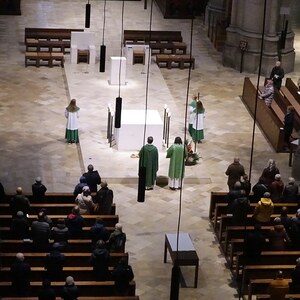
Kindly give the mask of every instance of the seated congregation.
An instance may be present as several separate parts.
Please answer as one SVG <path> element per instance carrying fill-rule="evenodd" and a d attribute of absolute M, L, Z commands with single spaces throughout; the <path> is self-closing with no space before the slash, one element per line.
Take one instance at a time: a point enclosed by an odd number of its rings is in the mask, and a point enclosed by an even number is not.
<path fill-rule="evenodd" d="M 140 298 L 135 293 L 134 272 L 129 264 L 129 254 L 125 252 L 126 234 L 122 231 L 123 227 L 116 213 L 116 206 L 113 202 L 113 191 L 108 188 L 108 184 L 101 180 L 99 173 L 95 171 L 93 166 L 89 164 L 87 172 L 80 177 L 80 183 L 75 186 L 74 193 L 53 194 L 47 193 L 47 189 L 38 176 L 32 186 L 32 194 L 25 195 L 22 188 L 18 187 L 14 195 L 6 194 L 2 184 L 0 199 L 1 213 L 0 220 L 1 242 L 0 240 L 1 251 L 0 296 L 4 299 L 8 297 L 37 297 L 41 299 L 79 299 L 83 297 L 91 297 L 91 299 L 112 299 L 136 300 Z"/>
<path fill-rule="evenodd" d="M 237 285 L 239 294 L 245 298 L 252 299 L 253 295 L 257 295 L 257 299 L 298 299 L 300 292 L 300 211 L 299 207 L 300 201 L 299 187 L 291 176 L 285 183 L 274 160 L 270 159 L 267 165 L 263 170 L 257 183 L 252 186 L 239 159 L 235 158 L 233 163 L 229 165 L 225 173 L 228 177 L 229 192 L 211 192 L 211 199 L 209 216 L 221 249 L 227 261 L 227 265 L 232 272 L 233 280 Z"/>

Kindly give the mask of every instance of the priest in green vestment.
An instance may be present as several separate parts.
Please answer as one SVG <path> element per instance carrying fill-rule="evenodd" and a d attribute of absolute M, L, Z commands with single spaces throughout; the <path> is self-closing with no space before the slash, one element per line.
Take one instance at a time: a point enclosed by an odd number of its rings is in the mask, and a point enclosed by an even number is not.
<path fill-rule="evenodd" d="M 181 189 L 182 185 L 182 181 L 184 176 L 184 172 L 185 162 L 187 155 L 187 150 L 180 137 L 176 137 L 173 145 L 170 146 L 167 151 L 167 158 L 170 158 L 169 170 L 168 175 L 169 179 L 168 180 L 168 184 L 171 190 Z"/>
<path fill-rule="evenodd" d="M 139 168 L 144 167 L 146 168 L 146 184 L 145 189 L 148 190 L 153 190 L 153 188 L 156 178 L 156 174 L 158 170 L 158 152 L 157 147 L 152 144 L 153 142 L 153 138 L 154 137 L 150 136 L 147 139 L 147 144 L 142 147 L 139 153 Z"/>

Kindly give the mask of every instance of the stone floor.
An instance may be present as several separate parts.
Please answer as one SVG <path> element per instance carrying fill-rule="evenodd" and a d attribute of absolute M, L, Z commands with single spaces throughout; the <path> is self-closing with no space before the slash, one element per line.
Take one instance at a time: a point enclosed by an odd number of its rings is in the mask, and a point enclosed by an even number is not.
<path fill-rule="evenodd" d="M 120 56 L 121 14 L 121 1 L 108 1 L 106 27 L 107 64 L 105 73 L 99 73 L 99 56 L 95 66 L 85 64 L 71 65 L 67 54 L 65 70 L 59 67 L 24 67 L 24 27 L 47 27 L 84 28 L 84 3 L 80 1 L 56 0 L 49 1 L 28 0 L 22 2 L 22 16 L 1 16 L 0 21 L 0 100 L 1 134 L 0 179 L 8 192 L 13 192 L 17 186 L 22 186 L 24 190 L 29 192 L 35 177 L 40 175 L 50 192 L 71 192 L 88 163 L 92 163 L 114 191 L 118 214 L 128 236 L 127 249 L 135 274 L 137 293 L 144 300 L 169 299 L 171 263 L 163 264 L 164 234 L 176 231 L 180 198 L 182 202 L 181 231 L 190 233 L 200 259 L 200 267 L 198 288 L 181 288 L 180 299 L 233 299 L 237 294 L 208 221 L 208 211 L 210 191 L 226 191 L 226 177 L 224 172 L 237 154 L 248 173 L 253 121 L 240 99 L 244 76 L 249 76 L 255 81 L 257 76 L 222 67 L 220 53 L 214 50 L 207 36 L 206 29 L 201 18 L 195 20 L 193 39 L 193 54 L 196 59 L 196 68 L 191 73 L 190 91 L 186 91 L 189 70 L 169 69 L 159 69 L 152 58 L 150 68 L 149 81 L 148 108 L 158 110 L 162 116 L 164 103 L 168 104 L 172 113 L 170 139 L 171 143 L 177 135 L 184 137 L 186 95 L 200 92 L 206 110 L 204 142 L 196 147 L 202 157 L 198 165 L 187 168 L 184 189 L 180 192 L 171 191 L 163 184 L 146 193 L 145 203 L 137 203 L 137 160 L 129 156 L 137 151 L 118 151 L 114 148 L 109 148 L 106 137 L 107 104 L 114 106 L 114 100 L 118 95 L 118 87 L 109 86 L 110 56 Z M 127 85 L 120 88 L 124 109 L 145 109 L 146 80 L 145 67 L 137 64 L 132 66 L 127 65 Z M 255 183 L 269 158 L 275 159 L 285 181 L 291 174 L 287 154 L 276 154 L 256 127 L 251 180 Z M 64 140 L 65 120 L 63 111 L 72 96 L 77 98 L 80 108 L 80 145 L 67 145 Z M 124 29 L 149 29 L 150 9 L 144 11 L 142 2 L 129 1 L 125 4 Z M 164 20 L 154 4 L 152 30 L 182 30 L 184 40 L 189 44 L 190 20 Z M 102 2 L 92 1 L 91 28 L 87 30 L 96 34 L 97 50 L 102 38 Z M 160 150 L 160 163 L 159 178 L 166 179 L 169 160 L 165 158 L 166 149 Z M 193 269 L 185 266 L 183 273 L 188 286 L 193 284 Z M 297 56 L 295 72 L 286 75 L 295 80 L 300 76 L 300 61 Z M 295 47 L 298 54 L 300 50 L 299 23 L 295 30 L 296 36 Z"/>

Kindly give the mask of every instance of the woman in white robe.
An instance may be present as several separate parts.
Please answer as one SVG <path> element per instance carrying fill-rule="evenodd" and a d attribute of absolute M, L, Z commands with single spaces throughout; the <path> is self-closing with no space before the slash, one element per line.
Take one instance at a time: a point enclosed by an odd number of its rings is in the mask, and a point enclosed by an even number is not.
<path fill-rule="evenodd" d="M 199 100 L 197 103 L 196 107 L 193 112 L 194 113 L 194 117 L 192 125 L 191 134 L 191 136 L 194 142 L 197 143 L 201 143 L 204 138 L 204 114 L 205 110 L 201 101 Z"/>
<path fill-rule="evenodd" d="M 66 106 L 65 112 L 65 116 L 67 119 L 67 123 L 66 127 L 65 138 L 69 144 L 73 143 L 77 143 L 79 142 L 78 125 L 79 112 L 80 108 L 76 106 L 76 99 L 72 99 L 67 108 Z"/>

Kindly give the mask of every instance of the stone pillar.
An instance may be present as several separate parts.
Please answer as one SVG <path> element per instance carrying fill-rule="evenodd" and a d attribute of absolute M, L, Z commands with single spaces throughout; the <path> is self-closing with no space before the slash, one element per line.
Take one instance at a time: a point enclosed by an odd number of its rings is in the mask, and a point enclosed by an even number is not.
<path fill-rule="evenodd" d="M 223 65 L 231 67 L 240 70 L 241 58 L 241 52 L 239 48 L 240 41 L 245 41 L 249 44 L 244 54 L 243 67 L 243 71 L 253 73 L 257 73 L 259 66 L 261 43 L 261 38 L 263 26 L 264 0 L 254 0 L 240 1 L 236 0 L 232 2 L 232 8 L 231 23 L 227 29 L 226 34 L 226 40 L 223 52 Z M 283 0 L 267 0 L 265 27 L 264 45 L 261 75 L 265 76 L 269 76 L 271 70 L 278 58 L 278 45 L 283 24 L 283 17 L 280 13 L 281 6 L 290 7 L 290 2 Z M 295 54 L 293 46 L 294 40 L 294 33 L 289 29 L 287 35 L 285 49 L 282 49 L 281 56 L 282 65 L 286 73 L 294 71 L 294 66 Z M 284 17 L 289 19 L 289 14 Z"/>
<path fill-rule="evenodd" d="M 206 9 L 206 13 L 205 15 L 206 19 L 205 22 L 208 29 L 208 36 L 212 42 L 213 40 L 214 42 L 215 36 L 216 26 L 217 22 L 222 20 L 225 19 L 226 8 L 225 7 L 225 1 L 223 0 L 210 0 L 207 5 Z"/>

